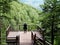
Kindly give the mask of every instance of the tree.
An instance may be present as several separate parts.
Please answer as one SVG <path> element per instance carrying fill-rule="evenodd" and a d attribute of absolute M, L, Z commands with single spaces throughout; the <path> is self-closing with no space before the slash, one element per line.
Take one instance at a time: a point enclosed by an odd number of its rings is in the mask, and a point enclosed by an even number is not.
<path fill-rule="evenodd" d="M 1 29 L 2 30 L 1 33 L 2 33 L 2 37 L 7 37 L 4 35 L 6 31 L 6 29 L 8 26 L 10 24 L 14 29 L 19 30 L 19 24 L 23 24 L 25 21 L 27 24 L 36 24 L 38 20 L 39 21 L 39 17 L 40 16 L 39 13 L 40 13 L 40 11 L 30 6 L 27 5 L 25 4 L 20 3 L 18 0 L 4 0 L 0 2 L 0 7 L 2 7 L 0 8 L 0 28 L 3 28 Z M 32 27 L 32 29 L 36 29 L 35 27 L 37 26 L 29 26 L 29 29 L 31 29 L 30 27 Z M 1 26 L 1 22 L 3 26 Z M 6 40 L 6 38 L 4 40 Z M 3 44 L 0 44 L 3 45 Z M 4 43 L 2 42 L 2 43 Z M 38 23 L 39 24 L 39 23 Z M 22 26 L 21 26 L 22 27 Z M 3 33 L 2 32 L 3 32 Z M 3 39 L 2 39 L 3 40 Z"/>
<path fill-rule="evenodd" d="M 59 19 L 60 15 L 59 16 L 60 12 L 59 14 L 60 10 L 60 0 L 44 0 L 44 4 L 42 8 L 43 12 L 45 15 L 43 16 L 45 16 L 43 20 L 42 21 L 42 27 L 44 27 L 48 33 L 46 35 L 49 33 L 50 34 L 49 32 L 51 32 L 51 28 L 52 22 L 52 20 L 53 22 L 52 17 L 54 17 L 54 28 L 53 26 L 54 30 L 53 30 L 55 37 L 56 35 L 55 36 L 56 32 L 59 32 L 60 27 L 58 27 L 58 24 L 60 26 L 60 22 L 59 24 L 60 20 L 60 17 Z M 49 30 L 49 31 L 48 32 L 48 30 Z"/>
<path fill-rule="evenodd" d="M 0 33 L 1 33 L 0 37 L 2 37 L 2 38 L 0 38 L 1 40 L 0 41 L 1 43 L 0 44 L 3 45 L 4 44 L 6 45 L 5 39 L 6 40 L 6 27 L 8 26 L 6 24 L 9 24 L 6 22 L 5 21 L 7 21 L 7 20 L 9 17 L 5 16 L 6 13 L 9 12 L 10 7 L 9 7 L 9 2 L 7 0 L 3 0 L 3 1 L 2 0 L 0 1 Z M 5 23 L 4 22 L 5 22 Z M 6 24 L 5 24 L 6 23 Z M 5 37 L 5 38 L 4 38 Z M 3 42 L 2 42 L 3 41 Z"/>

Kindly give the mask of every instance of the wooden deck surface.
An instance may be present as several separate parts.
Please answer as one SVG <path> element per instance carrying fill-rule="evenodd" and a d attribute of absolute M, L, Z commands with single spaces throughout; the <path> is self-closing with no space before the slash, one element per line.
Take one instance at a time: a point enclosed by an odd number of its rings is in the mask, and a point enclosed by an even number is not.
<path fill-rule="evenodd" d="M 15 32 L 17 31 L 14 32 L 10 31 L 8 36 L 8 40 L 10 37 L 16 37 L 18 34 L 20 37 L 20 41 L 19 39 L 20 45 L 32 45 L 31 35 L 31 31 L 23 32 L 25 31 L 19 31 Z M 40 37 L 39 38 L 43 37 L 37 32 L 33 32 L 33 34 L 36 34 L 36 36 Z"/>

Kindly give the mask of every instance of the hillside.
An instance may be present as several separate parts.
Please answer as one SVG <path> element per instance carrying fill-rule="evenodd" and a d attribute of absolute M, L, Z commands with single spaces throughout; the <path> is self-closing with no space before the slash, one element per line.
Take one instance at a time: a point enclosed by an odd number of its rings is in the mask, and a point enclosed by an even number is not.
<path fill-rule="evenodd" d="M 39 16 L 41 15 L 38 15 L 42 12 L 32 7 L 25 4 L 24 4 L 17 2 L 13 1 L 9 3 L 10 5 L 10 11 L 4 15 L 7 16 L 11 19 L 9 19 L 9 23 L 14 27 L 15 26 L 20 24 L 23 25 L 24 23 L 31 24 L 29 25 L 34 24 L 39 24 L 40 23 L 39 19 L 40 21 Z M 16 28 L 17 27 L 15 27 L 15 28 Z"/>

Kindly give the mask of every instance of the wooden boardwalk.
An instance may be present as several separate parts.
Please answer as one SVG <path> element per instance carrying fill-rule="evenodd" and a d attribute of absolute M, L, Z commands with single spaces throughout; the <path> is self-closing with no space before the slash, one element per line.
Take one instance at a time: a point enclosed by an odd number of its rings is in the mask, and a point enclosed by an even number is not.
<path fill-rule="evenodd" d="M 23 32 L 25 31 L 16 31 L 18 32 L 14 31 L 10 31 L 7 37 L 8 37 L 9 40 L 12 36 L 12 38 L 17 36 L 18 35 L 20 37 L 19 40 L 20 45 L 32 45 L 31 32 L 32 31 Z M 34 30 L 33 35 L 36 34 L 36 36 L 37 36 L 42 39 L 42 35 L 41 35 L 37 32 L 35 31 Z"/>

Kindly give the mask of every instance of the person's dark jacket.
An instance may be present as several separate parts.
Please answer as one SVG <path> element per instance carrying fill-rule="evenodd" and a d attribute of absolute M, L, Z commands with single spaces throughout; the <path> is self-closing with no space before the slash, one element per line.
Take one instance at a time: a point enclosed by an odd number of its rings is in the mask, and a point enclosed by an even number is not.
<path fill-rule="evenodd" d="M 25 32 L 27 29 L 27 24 L 25 23 L 23 28 Z"/>

